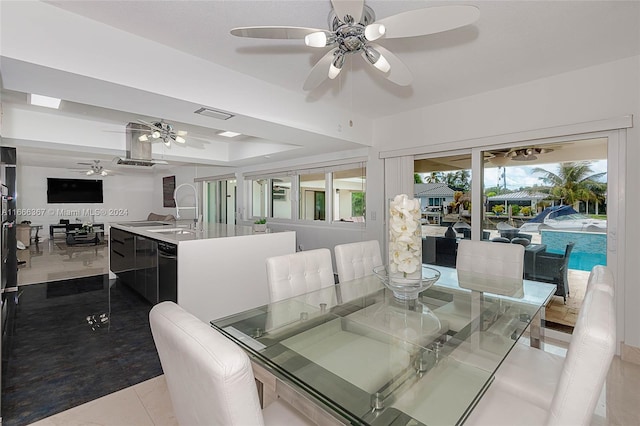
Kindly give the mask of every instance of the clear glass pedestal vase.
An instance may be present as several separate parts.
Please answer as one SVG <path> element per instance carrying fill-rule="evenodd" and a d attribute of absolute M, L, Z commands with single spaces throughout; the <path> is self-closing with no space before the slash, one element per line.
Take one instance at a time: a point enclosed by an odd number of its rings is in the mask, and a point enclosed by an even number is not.
<path fill-rule="evenodd" d="M 433 285 L 440 277 L 440 273 L 438 270 L 422 265 L 420 269 L 421 274 L 420 278 L 414 278 L 394 277 L 389 275 L 387 266 L 382 265 L 373 269 L 375 274 L 389 290 L 391 290 L 395 298 L 403 301 L 417 299 L 420 293 Z"/>

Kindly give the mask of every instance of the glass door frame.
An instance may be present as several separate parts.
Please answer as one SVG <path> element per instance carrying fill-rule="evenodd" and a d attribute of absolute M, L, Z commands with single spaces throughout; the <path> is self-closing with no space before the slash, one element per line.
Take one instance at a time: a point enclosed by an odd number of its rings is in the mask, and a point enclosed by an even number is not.
<path fill-rule="evenodd" d="M 203 217 L 209 222 L 210 206 L 210 196 L 209 191 L 210 185 L 216 185 L 215 198 L 216 218 L 215 223 L 229 224 L 228 205 L 227 207 L 229 181 L 236 181 L 234 187 L 234 191 L 233 221 L 232 225 L 237 223 L 237 181 L 235 177 L 231 178 L 226 178 L 206 180 L 202 180 Z"/>
<path fill-rule="evenodd" d="M 500 136 L 493 138 L 484 138 L 464 141 L 464 144 L 474 144 L 478 146 L 467 148 L 460 148 L 461 144 L 449 151 L 435 150 L 430 152 L 428 147 L 422 147 L 422 152 L 414 154 L 414 159 L 432 158 L 467 153 L 471 150 L 471 176 L 472 206 L 482 206 L 484 171 L 483 151 L 520 147 L 524 145 L 544 146 L 544 145 L 598 138 L 607 138 L 607 197 L 617 201 L 607 203 L 607 264 L 614 274 L 616 285 L 616 309 L 618 333 L 617 342 L 624 341 L 624 324 L 631 319 L 632 313 L 625 313 L 625 283 L 625 264 L 624 260 L 625 238 L 625 210 L 626 206 L 624 194 L 626 190 L 625 174 L 626 170 L 626 151 L 628 120 L 624 117 L 618 120 L 612 120 L 605 123 L 586 123 L 553 129 L 547 129 Z M 483 217 L 482 208 L 472 208 L 471 215 L 472 230 L 471 235 L 472 240 L 481 240 Z M 547 336 L 559 340 L 568 341 L 570 335 L 546 329 Z M 504 143 L 489 143 L 499 141 Z"/>

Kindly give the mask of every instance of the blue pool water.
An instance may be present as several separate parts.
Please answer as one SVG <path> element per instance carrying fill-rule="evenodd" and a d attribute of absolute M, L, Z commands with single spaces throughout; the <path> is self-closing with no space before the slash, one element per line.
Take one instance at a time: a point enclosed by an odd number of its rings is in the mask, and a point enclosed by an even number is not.
<path fill-rule="evenodd" d="M 541 230 L 541 242 L 547 245 L 547 251 L 560 254 L 564 253 L 566 245 L 570 242 L 574 242 L 575 245 L 569 259 L 569 269 L 589 271 L 596 265 L 606 265 L 606 234 L 589 232 L 569 231 Z"/>

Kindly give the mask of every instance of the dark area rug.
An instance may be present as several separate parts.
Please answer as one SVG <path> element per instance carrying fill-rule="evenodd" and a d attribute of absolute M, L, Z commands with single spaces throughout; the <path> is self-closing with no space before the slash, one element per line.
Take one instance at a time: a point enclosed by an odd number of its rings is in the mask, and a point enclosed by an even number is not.
<path fill-rule="evenodd" d="M 160 375 L 162 371 L 149 326 L 148 315 L 152 306 L 126 286 L 115 280 L 109 280 L 107 275 L 95 276 L 20 287 L 20 296 L 11 333 L 2 386 L 2 425 L 25 425 L 92 400 Z"/>

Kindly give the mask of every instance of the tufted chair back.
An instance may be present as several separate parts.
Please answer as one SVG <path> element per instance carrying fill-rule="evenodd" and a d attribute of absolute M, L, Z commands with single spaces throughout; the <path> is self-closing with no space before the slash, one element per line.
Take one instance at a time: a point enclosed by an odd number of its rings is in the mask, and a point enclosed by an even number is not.
<path fill-rule="evenodd" d="M 335 282 L 330 251 L 325 248 L 299 252 L 292 254 L 267 258 L 266 263 L 270 299 L 272 303 L 277 301 L 296 296 L 326 287 L 333 286 Z"/>
<path fill-rule="evenodd" d="M 336 268 L 340 282 L 345 282 L 373 274 L 373 268 L 379 266 L 383 265 L 379 242 L 376 240 L 367 241 L 337 245 L 334 250 L 336 261 Z"/>
<path fill-rule="evenodd" d="M 461 240 L 458 245 L 458 249 L 456 265 L 459 286 L 466 289 L 516 297 L 523 296 L 524 246 L 517 244 L 494 244 L 485 241 Z"/>
<path fill-rule="evenodd" d="M 244 351 L 211 327 L 172 302 L 163 302 L 153 307 L 149 315 L 151 329 L 164 373 L 176 418 L 181 425 L 262 425 L 264 422 L 250 361 Z"/>

